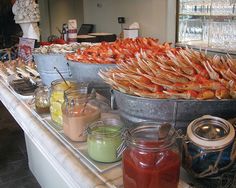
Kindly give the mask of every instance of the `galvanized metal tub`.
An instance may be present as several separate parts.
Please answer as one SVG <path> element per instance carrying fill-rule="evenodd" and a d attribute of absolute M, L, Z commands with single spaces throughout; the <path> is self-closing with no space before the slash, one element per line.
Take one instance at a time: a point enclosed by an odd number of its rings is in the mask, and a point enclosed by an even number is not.
<path fill-rule="evenodd" d="M 38 71 L 42 80 L 43 84 L 50 86 L 52 81 L 56 80 L 57 79 L 61 79 L 60 75 L 58 73 L 54 68 L 55 67 L 58 69 L 65 79 L 66 78 L 71 78 L 71 75 L 69 67 L 67 63 L 67 61 L 64 54 L 33 54 L 34 60 L 36 64 L 37 68 Z"/>
<path fill-rule="evenodd" d="M 68 60 L 68 62 L 71 72 L 73 80 L 74 79 L 78 81 L 79 82 L 84 82 L 89 83 L 89 88 L 94 88 L 98 91 L 97 92 L 108 98 L 110 98 L 110 86 L 104 82 L 104 81 L 98 74 L 99 71 L 102 70 L 109 68 L 115 68 L 116 66 L 116 64 L 92 64 L 77 62 Z"/>
<path fill-rule="evenodd" d="M 185 100 L 163 99 L 156 99 L 146 98 L 135 96 L 130 95 L 114 90 L 115 100 L 121 116 L 123 120 L 128 127 L 133 127 L 135 123 L 143 121 L 171 122 L 176 128 L 185 129 L 188 124 L 193 120 L 207 114 L 227 119 L 236 117 L 236 100 L 231 99 L 217 100 Z"/>

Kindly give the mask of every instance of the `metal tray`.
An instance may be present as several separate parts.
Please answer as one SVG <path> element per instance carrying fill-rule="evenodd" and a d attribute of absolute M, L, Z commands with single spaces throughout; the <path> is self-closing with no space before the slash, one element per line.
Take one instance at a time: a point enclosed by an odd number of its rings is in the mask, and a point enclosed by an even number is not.
<path fill-rule="evenodd" d="M 111 169 L 121 164 L 121 161 L 116 162 L 112 163 L 103 163 L 92 160 L 89 156 L 87 150 L 87 143 L 85 142 L 75 142 L 71 141 L 68 137 L 64 135 L 63 129 L 57 125 L 51 120 L 50 116 L 44 118 L 44 120 L 49 127 L 48 127 L 52 132 L 58 136 L 61 141 L 70 149 L 72 149 L 74 153 L 78 155 L 81 161 L 85 163 L 86 166 L 90 167 L 90 166 L 95 169 L 99 172 L 102 173 Z"/>
<path fill-rule="evenodd" d="M 13 89 L 15 92 L 23 96 L 31 96 L 33 95 L 35 90 L 38 86 L 31 83 L 29 79 L 27 79 L 23 78 L 23 79 L 12 80 L 9 84 Z"/>
<path fill-rule="evenodd" d="M 201 116 L 206 115 L 211 115 L 221 117 L 227 119 L 236 117 L 236 99 L 212 100 L 185 100 L 163 99 L 156 99 L 146 98 L 130 95 L 114 90 L 115 100 L 119 110 L 121 117 L 128 127 L 133 127 L 137 122 L 146 121 L 169 122 L 177 128 L 185 128 L 193 120 Z"/>

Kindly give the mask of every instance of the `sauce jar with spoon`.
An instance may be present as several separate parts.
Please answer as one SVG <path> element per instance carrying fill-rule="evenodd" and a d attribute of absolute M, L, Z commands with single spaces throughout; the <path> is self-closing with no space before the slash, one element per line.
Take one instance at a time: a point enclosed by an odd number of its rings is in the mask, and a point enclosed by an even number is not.
<path fill-rule="evenodd" d="M 65 92 L 65 100 L 62 106 L 63 127 L 64 133 L 65 135 L 73 141 L 86 141 L 87 136 L 84 133 L 88 126 L 90 124 L 95 121 L 99 120 L 101 115 L 100 109 L 96 106 L 94 105 L 93 100 L 96 100 L 96 96 L 95 93 L 88 94 L 81 90 L 69 90 Z"/>
<path fill-rule="evenodd" d="M 121 146 L 119 147 L 117 153 L 119 157 L 122 153 L 123 177 L 124 188 L 148 188 L 146 187 L 153 188 L 161 187 L 164 188 L 177 188 L 178 186 L 180 171 L 180 164 L 181 158 L 179 149 L 181 148 L 177 145 L 176 138 L 176 133 L 173 127 L 168 124 L 159 124 L 155 122 L 140 122 L 137 127 L 131 130 L 126 131 L 124 135 L 124 140 Z"/>
<path fill-rule="evenodd" d="M 64 101 L 64 92 L 70 89 L 73 89 L 78 87 L 78 83 L 74 80 L 68 79 L 64 80 L 60 79 L 58 80 L 56 80 L 51 83 L 50 103 L 50 113 L 52 121 L 56 123 L 56 125 L 61 126 L 62 126 L 62 112 L 61 107 Z M 66 81 L 66 83 L 64 82 Z"/>

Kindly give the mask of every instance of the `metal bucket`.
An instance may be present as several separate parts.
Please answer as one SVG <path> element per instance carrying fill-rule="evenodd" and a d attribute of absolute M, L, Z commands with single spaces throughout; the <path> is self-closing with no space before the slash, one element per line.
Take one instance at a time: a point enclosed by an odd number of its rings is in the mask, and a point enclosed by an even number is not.
<path fill-rule="evenodd" d="M 50 86 L 52 81 L 56 80 L 57 79 L 61 79 L 60 75 L 58 73 L 54 68 L 55 67 L 58 69 L 65 79 L 66 78 L 71 78 L 71 75 L 70 70 L 65 57 L 63 54 L 33 54 L 34 60 L 36 64 L 38 72 L 39 72 L 41 78 L 44 85 Z"/>
<path fill-rule="evenodd" d="M 110 98 L 110 86 L 104 82 L 104 81 L 98 74 L 99 71 L 102 70 L 109 68 L 113 68 L 116 67 L 116 64 L 101 64 L 83 63 L 72 61 L 68 61 L 70 69 L 72 74 L 72 78 L 78 81 L 79 82 L 84 82 L 89 83 L 89 88 L 95 88 L 97 92 L 106 97 L 106 98 Z"/>
<path fill-rule="evenodd" d="M 163 99 L 152 99 L 135 96 L 130 95 L 122 93 L 118 91 L 114 90 L 115 100 L 121 116 L 126 125 L 130 127 L 134 126 L 134 123 L 146 121 L 169 122 L 177 128 L 185 130 L 188 124 L 193 120 L 207 114 L 208 115 L 216 116 L 227 119 L 236 117 L 236 100 L 231 99 L 217 100 L 185 100 Z"/>

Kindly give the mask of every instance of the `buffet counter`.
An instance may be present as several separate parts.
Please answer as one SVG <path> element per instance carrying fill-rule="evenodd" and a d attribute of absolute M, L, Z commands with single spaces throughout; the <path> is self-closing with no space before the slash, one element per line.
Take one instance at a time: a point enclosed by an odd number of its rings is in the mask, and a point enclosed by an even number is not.
<path fill-rule="evenodd" d="M 122 187 L 122 176 L 121 167 L 119 166 L 101 174 L 99 174 L 96 170 L 84 165 L 83 159 L 79 156 L 74 154 L 66 145 L 61 143 L 57 137 L 50 131 L 48 129 L 46 124 L 33 114 L 31 109 L 27 103 L 31 100 L 29 97 L 22 98 L 11 89 L 9 87 L 2 79 L 0 82 L 0 99 L 24 131 L 27 145 L 27 151 L 29 159 L 29 166 L 32 172 L 42 187 L 91 187 L 101 188 L 104 187 Z"/>
<path fill-rule="evenodd" d="M 35 112 L 30 105 L 31 97 L 23 97 L 10 88 L 10 86 L 4 81 L 0 79 L 0 99 L 5 106 L 15 119 L 24 131 L 25 135 L 27 150 L 29 161 L 29 167 L 41 186 L 49 188 L 54 187 L 61 187 L 59 188 L 68 187 L 72 188 L 75 187 L 88 188 L 119 187 L 123 187 L 122 176 L 122 169 L 120 163 L 114 167 L 104 171 L 100 172 L 85 160 L 84 157 L 79 154 L 71 147 L 69 143 L 64 140 L 52 129 L 48 125 L 44 119 L 37 114 Z M 181 180 L 179 186 L 180 188 L 191 187 Z"/>

